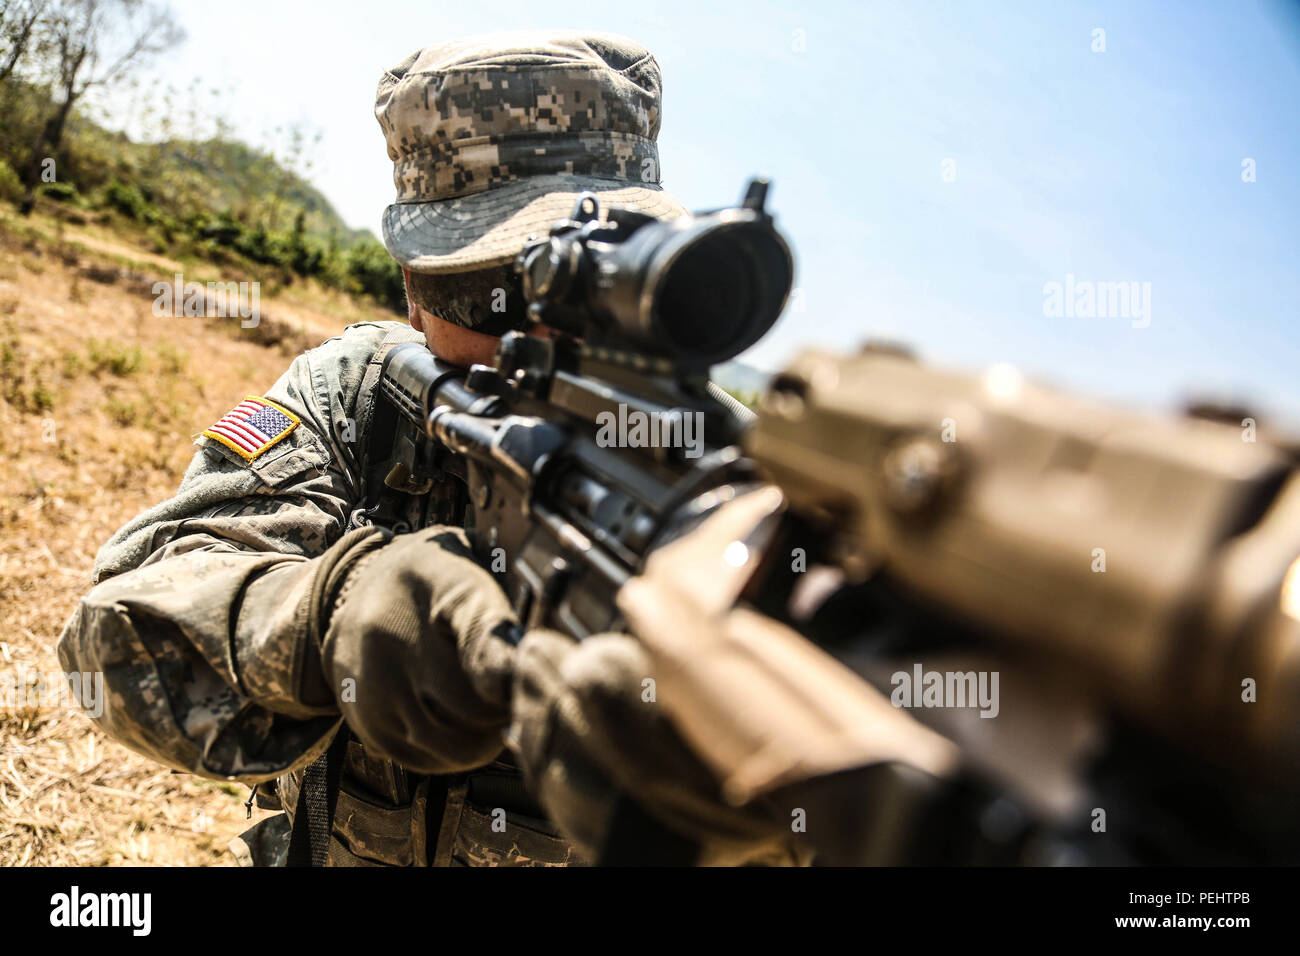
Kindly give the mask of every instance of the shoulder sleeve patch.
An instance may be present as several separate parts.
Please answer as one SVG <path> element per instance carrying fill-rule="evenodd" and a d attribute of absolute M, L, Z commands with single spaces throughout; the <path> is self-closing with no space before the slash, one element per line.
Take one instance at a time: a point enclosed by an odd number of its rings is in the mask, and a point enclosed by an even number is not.
<path fill-rule="evenodd" d="M 262 397 L 249 396 L 201 434 L 228 447 L 250 462 L 282 440 L 301 424 L 299 416 Z"/>

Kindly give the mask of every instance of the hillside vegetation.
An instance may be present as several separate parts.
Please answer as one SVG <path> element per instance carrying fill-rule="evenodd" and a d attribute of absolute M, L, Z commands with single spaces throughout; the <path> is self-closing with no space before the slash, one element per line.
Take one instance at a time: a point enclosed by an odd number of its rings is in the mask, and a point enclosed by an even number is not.
<path fill-rule="evenodd" d="M 372 299 L 377 307 L 404 315 L 405 303 L 400 269 L 372 233 L 348 228 L 325 197 L 289 166 L 310 166 L 308 140 L 299 130 L 289 133 L 283 157 L 233 139 L 222 123 L 216 124 L 221 135 L 199 141 L 168 137 L 155 142 L 133 142 L 125 133 L 110 131 L 74 111 L 57 148 L 45 159 L 36 200 L 46 212 L 78 225 L 94 223 L 131 237 L 139 246 L 179 262 L 201 263 L 209 277 L 255 281 L 275 287 L 309 280 L 323 287 Z M 25 193 L 19 172 L 30 162 L 31 145 L 39 135 L 44 116 L 54 107 L 49 93 L 33 82 L 11 80 L 0 91 L 0 199 L 19 206 Z M 159 126 L 165 133 L 174 123 Z"/>
<path fill-rule="evenodd" d="M 118 0 L 0 0 L 0 461 L 0 689 L 10 694 L 0 702 L 0 865 L 230 864 L 226 843 L 247 825 L 243 787 L 172 772 L 108 739 L 83 713 L 47 693 L 61 679 L 54 647 L 63 626 L 88 588 L 95 554 L 111 533 L 144 509 L 173 494 L 193 453 L 192 439 L 245 395 L 265 392 L 297 355 L 354 322 L 393 318 L 405 312 L 400 271 L 372 234 L 347 228 L 328 201 L 308 182 L 310 140 L 291 130 L 279 151 L 242 143 L 217 114 L 185 118 L 166 93 L 139 124 L 157 135 L 133 138 L 91 119 L 77 94 L 93 71 L 62 85 L 57 63 L 82 35 L 58 17 L 91 23 L 106 10 L 145 9 Z M 188 282 L 258 282 L 261 320 L 249 328 L 237 319 L 159 314 L 152 286 L 178 273 Z M 26 15 L 41 14 L 23 61 L 10 57 Z"/>
<path fill-rule="evenodd" d="M 245 329 L 234 319 L 161 317 L 153 313 L 150 285 L 180 266 L 95 223 L 79 226 L 38 211 L 25 220 L 0 202 L 0 460 L 0 617 L 0 673 L 5 689 L 34 686 L 60 672 L 54 646 L 63 625 L 88 589 L 95 553 L 111 533 L 142 510 L 173 494 L 193 453 L 192 438 L 246 394 L 265 392 L 297 354 L 354 321 L 382 317 L 362 300 L 300 282 L 263 297 L 260 325 Z M 0 703 L 0 865 L 117 864 L 229 864 L 226 843 L 246 826 L 243 787 L 177 774 L 112 742 L 77 709 L 44 698 L 32 707 L 10 699 Z"/>

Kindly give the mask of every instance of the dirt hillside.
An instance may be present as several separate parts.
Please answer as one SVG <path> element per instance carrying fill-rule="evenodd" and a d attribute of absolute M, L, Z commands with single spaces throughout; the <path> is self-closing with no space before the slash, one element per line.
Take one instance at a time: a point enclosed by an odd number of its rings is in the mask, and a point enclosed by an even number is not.
<path fill-rule="evenodd" d="M 155 317 L 150 289 L 156 279 L 170 280 L 175 264 L 117 237 L 39 216 L 23 222 L 0 206 L 0 563 L 0 671 L 6 687 L 46 679 L 60 670 L 53 646 L 78 597 L 87 589 L 95 552 L 119 525 L 174 491 L 192 454 L 191 439 L 245 394 L 266 390 L 296 355 L 356 320 L 391 317 L 341 294 L 296 285 L 261 297 L 262 321 L 256 329 L 242 329 L 238 319 Z M 45 699 L 36 707 L 0 699 L 0 865 L 230 864 L 226 842 L 245 827 L 246 788 L 173 773 L 111 742 L 79 713 Z"/>

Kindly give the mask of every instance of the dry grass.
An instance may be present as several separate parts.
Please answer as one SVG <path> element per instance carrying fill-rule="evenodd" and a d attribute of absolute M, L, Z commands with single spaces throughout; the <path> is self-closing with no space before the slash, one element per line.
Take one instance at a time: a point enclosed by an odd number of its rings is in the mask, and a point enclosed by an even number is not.
<path fill-rule="evenodd" d="M 95 552 L 113 531 L 136 513 L 173 493 L 192 452 L 191 438 L 246 393 L 266 390 L 296 353 L 367 313 L 352 302 L 305 301 L 301 292 L 290 304 L 264 298 L 262 328 L 242 331 L 235 319 L 159 318 L 151 314 L 150 276 L 125 268 L 106 249 L 41 235 L 42 223 L 24 230 L 0 212 L 0 538 L 0 672 L 8 681 L 58 673 L 54 641 L 86 588 Z M 111 742 L 81 713 L 55 706 L 17 707 L 0 705 L 0 863 L 12 865 L 214 864 L 231 862 L 224 846 L 246 826 L 243 788 L 171 772 Z"/>

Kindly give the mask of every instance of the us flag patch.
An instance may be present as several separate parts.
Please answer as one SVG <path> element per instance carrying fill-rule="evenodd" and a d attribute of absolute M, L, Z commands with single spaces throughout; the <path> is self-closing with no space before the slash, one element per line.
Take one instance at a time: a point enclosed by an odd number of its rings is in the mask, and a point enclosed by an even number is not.
<path fill-rule="evenodd" d="M 300 420 L 296 415 L 261 397 L 249 396 L 202 434 L 227 446 L 248 460 L 252 460 L 284 438 L 300 424 Z"/>

